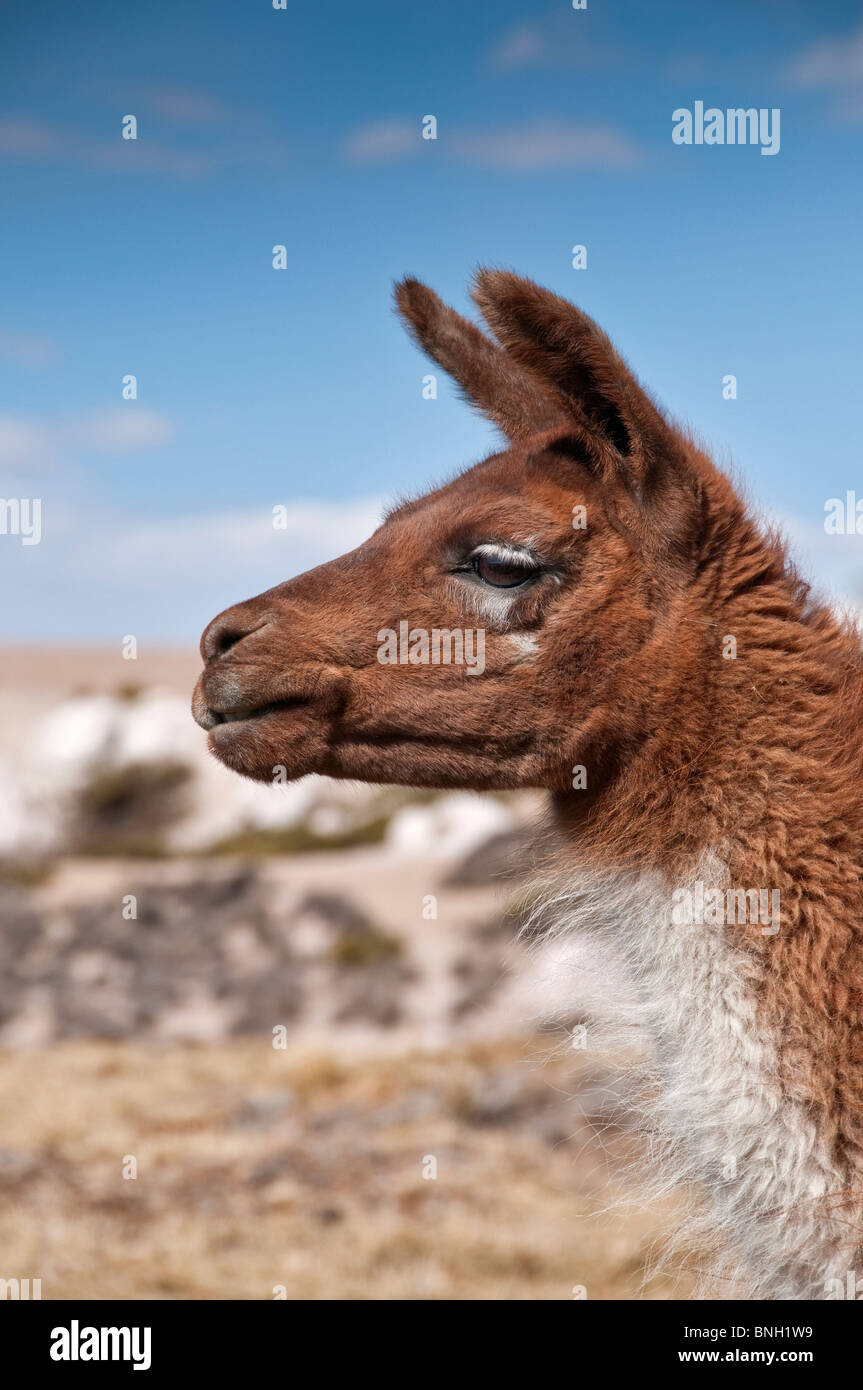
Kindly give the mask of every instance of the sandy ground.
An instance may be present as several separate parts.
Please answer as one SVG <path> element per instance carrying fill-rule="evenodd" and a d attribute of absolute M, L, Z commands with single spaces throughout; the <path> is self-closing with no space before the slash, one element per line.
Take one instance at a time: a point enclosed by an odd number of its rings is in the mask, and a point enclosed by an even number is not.
<path fill-rule="evenodd" d="M 643 1278 L 652 1249 L 669 1223 L 669 1211 L 635 1205 L 615 1216 L 599 1215 L 612 1196 L 601 1150 L 569 1102 L 581 1061 L 571 1056 L 539 1064 L 548 1042 L 500 1044 L 374 1060 L 300 1050 L 277 1051 L 266 1039 L 213 1046 L 161 1049 L 135 1044 L 68 1043 L 44 1053 L 0 1053 L 0 1244 L 5 1278 L 41 1278 L 43 1298 L 543 1300 L 686 1297 L 691 1276 Z"/>
<path fill-rule="evenodd" d="M 43 691 L 57 698 L 82 690 L 107 692 L 121 685 L 162 686 L 179 691 L 191 690 L 202 666 L 196 648 L 141 647 L 135 660 L 124 660 L 119 641 L 116 648 L 75 646 L 0 645 L 0 683 L 5 690 Z"/>

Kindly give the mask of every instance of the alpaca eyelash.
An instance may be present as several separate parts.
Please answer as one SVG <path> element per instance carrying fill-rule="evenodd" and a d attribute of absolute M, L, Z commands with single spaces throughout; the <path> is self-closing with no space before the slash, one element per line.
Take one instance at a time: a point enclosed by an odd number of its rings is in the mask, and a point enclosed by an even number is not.
<path fill-rule="evenodd" d="M 487 542 L 473 547 L 460 564 L 451 571 L 452 575 L 467 576 L 474 581 L 467 586 L 468 602 L 480 620 L 507 630 L 518 610 L 519 600 L 524 597 L 526 589 L 534 587 L 530 581 L 540 578 L 545 571 L 542 563 L 535 554 L 524 547 L 512 544 Z M 474 561 L 482 556 L 501 563 L 525 568 L 524 582 L 512 586 L 492 587 L 480 580 L 474 569 Z"/>
<path fill-rule="evenodd" d="M 525 548 L 505 543 L 492 543 L 488 542 L 474 547 L 460 564 L 454 567 L 452 573 L 473 573 L 473 560 L 482 557 L 504 564 L 508 564 L 526 569 L 526 578 L 529 573 L 538 574 L 544 570 L 541 561 L 530 551 Z"/>

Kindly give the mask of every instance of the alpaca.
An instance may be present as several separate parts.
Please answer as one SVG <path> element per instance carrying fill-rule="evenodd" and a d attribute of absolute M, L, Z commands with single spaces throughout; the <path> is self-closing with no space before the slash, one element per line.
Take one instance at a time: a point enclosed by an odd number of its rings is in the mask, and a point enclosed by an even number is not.
<path fill-rule="evenodd" d="M 594 322 L 565 300 L 509 272 L 479 271 L 473 295 L 493 337 L 410 278 L 396 287 L 396 305 L 418 343 L 502 431 L 508 446 L 425 496 L 398 505 L 360 548 L 223 612 L 206 627 L 193 710 L 219 760 L 243 775 L 268 781 L 275 769 L 429 788 L 546 788 L 562 847 L 545 888 L 545 933 L 591 932 L 623 974 L 616 1008 L 648 1041 L 657 1090 L 650 1125 L 671 1174 L 704 1192 L 712 1226 L 750 1290 L 772 1298 L 822 1297 L 863 1255 L 863 954 L 860 926 L 860 850 L 863 825 L 863 669 L 857 632 L 809 595 L 775 535 L 763 533 L 728 479 L 688 435 L 668 421 Z M 483 671 L 456 659 L 428 659 L 430 631 L 483 634 Z M 381 659 L 385 633 L 408 638 L 394 659 Z"/>

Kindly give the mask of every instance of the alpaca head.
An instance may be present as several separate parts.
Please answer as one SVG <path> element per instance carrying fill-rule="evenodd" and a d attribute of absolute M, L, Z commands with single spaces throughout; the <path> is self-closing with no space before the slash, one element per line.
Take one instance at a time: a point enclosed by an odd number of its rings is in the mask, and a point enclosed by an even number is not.
<path fill-rule="evenodd" d="M 431 290 L 410 279 L 396 289 L 397 306 L 419 343 L 501 429 L 509 446 L 428 495 L 398 507 L 360 548 L 220 613 L 202 635 L 203 668 L 192 706 L 215 754 L 232 769 L 260 780 L 317 772 L 337 777 L 429 787 L 572 787 L 573 767 L 591 765 L 596 788 L 651 726 L 663 694 L 662 652 L 702 556 L 711 492 L 725 481 L 660 414 L 596 324 L 567 302 L 508 272 L 481 272 L 474 295 L 495 340 L 443 304 Z"/>

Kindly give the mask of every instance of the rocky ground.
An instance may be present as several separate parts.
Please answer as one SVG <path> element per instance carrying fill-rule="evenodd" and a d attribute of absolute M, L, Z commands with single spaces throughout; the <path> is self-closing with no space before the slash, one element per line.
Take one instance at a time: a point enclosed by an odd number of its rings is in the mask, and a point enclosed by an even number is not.
<path fill-rule="evenodd" d="M 207 1042 L 283 1028 L 293 1043 L 321 1043 L 343 1035 L 345 1045 L 392 1050 L 509 1034 L 513 1027 L 530 1028 L 538 1002 L 529 997 L 541 965 L 519 946 L 501 886 L 461 881 L 472 874 L 473 855 L 455 869 L 446 861 L 400 859 L 384 849 L 261 859 L 61 860 L 35 885 L 6 880 L 0 887 L 0 1046 L 43 1046 L 67 1038 L 135 1038 Z"/>

